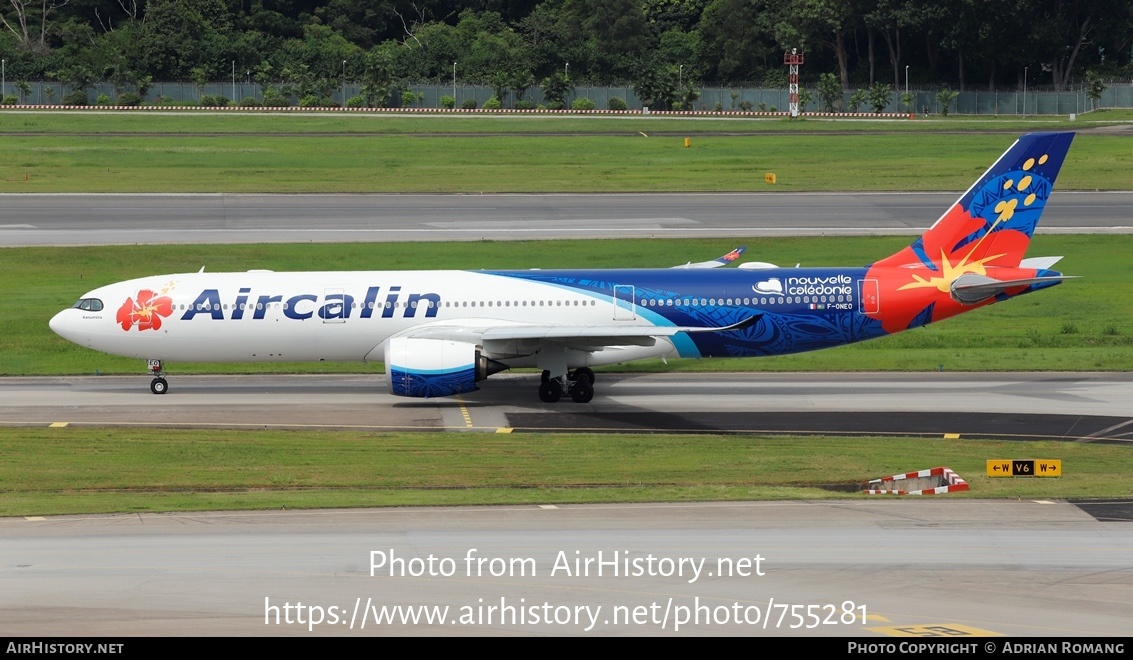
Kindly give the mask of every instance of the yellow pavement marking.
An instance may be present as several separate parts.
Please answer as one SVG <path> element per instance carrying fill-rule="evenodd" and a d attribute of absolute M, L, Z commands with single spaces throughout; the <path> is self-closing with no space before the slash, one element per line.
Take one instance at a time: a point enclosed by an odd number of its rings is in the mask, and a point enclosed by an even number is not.
<path fill-rule="evenodd" d="M 465 428 L 472 428 L 473 424 L 470 415 L 466 405 L 462 399 L 458 398 L 459 407 L 460 411 L 465 423 Z"/>
<path fill-rule="evenodd" d="M 949 638 L 964 637 L 1004 636 L 999 633 L 953 623 L 946 624 L 927 624 L 900 626 L 877 627 L 867 628 L 869 630 L 891 636 L 904 637 L 945 637 Z"/>
<path fill-rule="evenodd" d="M 945 433 L 944 435 L 944 439 L 958 439 L 961 437 L 959 433 Z"/>
<path fill-rule="evenodd" d="M 494 433 L 501 434 L 509 434 L 513 432 L 513 429 L 510 427 L 498 427 Z"/>
<path fill-rule="evenodd" d="M 49 428 L 63 428 L 68 426 L 68 422 L 54 422 L 49 425 Z"/>

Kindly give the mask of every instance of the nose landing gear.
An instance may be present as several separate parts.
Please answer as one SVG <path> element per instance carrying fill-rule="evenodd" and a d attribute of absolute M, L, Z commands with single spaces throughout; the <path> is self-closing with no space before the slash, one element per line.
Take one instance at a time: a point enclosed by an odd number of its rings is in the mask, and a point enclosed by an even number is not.
<path fill-rule="evenodd" d="M 163 364 L 161 360 L 156 360 L 150 359 L 147 364 L 150 372 L 154 377 L 150 384 L 151 393 L 159 395 L 167 393 L 168 389 L 168 384 L 166 380 L 163 376 Z"/>

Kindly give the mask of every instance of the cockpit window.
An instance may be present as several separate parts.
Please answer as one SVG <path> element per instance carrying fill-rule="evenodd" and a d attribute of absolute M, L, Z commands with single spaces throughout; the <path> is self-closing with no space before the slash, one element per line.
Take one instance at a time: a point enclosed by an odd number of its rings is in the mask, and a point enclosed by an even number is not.
<path fill-rule="evenodd" d="M 103 310 L 103 304 L 101 300 L 96 298 L 90 298 L 88 299 L 81 299 L 74 304 L 73 308 L 77 308 L 82 310 L 95 312 Z"/>

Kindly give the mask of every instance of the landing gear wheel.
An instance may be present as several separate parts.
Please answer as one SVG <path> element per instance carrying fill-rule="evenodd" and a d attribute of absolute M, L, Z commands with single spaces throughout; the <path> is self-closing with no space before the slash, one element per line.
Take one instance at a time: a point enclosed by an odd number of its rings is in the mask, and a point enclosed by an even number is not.
<path fill-rule="evenodd" d="M 151 381 L 150 388 L 152 393 L 155 394 L 161 395 L 166 393 L 168 389 L 168 382 L 163 378 L 156 378 Z"/>
<path fill-rule="evenodd" d="M 593 384 L 584 377 L 580 377 L 570 388 L 570 395 L 573 401 L 577 403 L 587 403 L 591 401 L 594 394 Z"/>
<path fill-rule="evenodd" d="M 580 381 L 586 379 L 592 386 L 595 382 L 595 374 L 593 370 L 587 367 L 582 367 L 573 371 L 567 378 Z"/>
<path fill-rule="evenodd" d="M 550 370 L 543 370 L 541 374 L 541 383 L 547 383 L 550 379 Z"/>
<path fill-rule="evenodd" d="M 539 397 L 543 402 L 552 403 L 559 401 L 563 393 L 562 387 L 558 380 L 549 380 L 540 384 L 539 389 Z"/>

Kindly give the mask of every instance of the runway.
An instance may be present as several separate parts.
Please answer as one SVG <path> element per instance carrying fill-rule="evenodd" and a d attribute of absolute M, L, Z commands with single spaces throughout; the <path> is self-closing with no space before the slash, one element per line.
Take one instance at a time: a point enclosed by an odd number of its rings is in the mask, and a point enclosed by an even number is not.
<path fill-rule="evenodd" d="M 868 637 L 946 635 L 950 642 L 988 643 L 972 636 L 1130 637 L 1133 627 L 1133 523 L 1104 523 L 1071 504 L 1036 501 L 910 500 L 885 499 L 829 502 L 750 502 L 532 506 L 80 516 L 0 520 L 0 633 L 38 638 L 53 636 L 428 636 L 539 635 L 574 636 L 810 636 Z"/>
<path fill-rule="evenodd" d="M 920 235 L 958 198 L 960 193 L 823 193 L 410 195 L 106 194 L 0 194 L 0 246 L 134 244 L 505 240 L 525 239 L 645 237 L 753 237 L 799 235 Z M 1050 197 L 1039 233 L 1128 233 L 1133 231 L 1133 192 L 1058 192 Z"/>
<path fill-rule="evenodd" d="M 386 394 L 383 374 L 308 376 L 170 376 L 170 393 L 160 396 L 149 394 L 147 377 L 0 378 L 0 425 L 100 425 L 213 428 L 327 428 L 364 430 L 511 431 L 854 434 L 932 436 L 955 432 L 967 437 L 993 437 L 1013 439 L 1059 439 L 1096 442 L 1133 442 L 1133 374 L 1117 373 L 737 374 L 599 374 L 594 400 L 587 404 L 539 402 L 536 374 L 499 374 L 481 383 L 480 391 L 458 397 L 434 399 L 407 399 Z"/>

